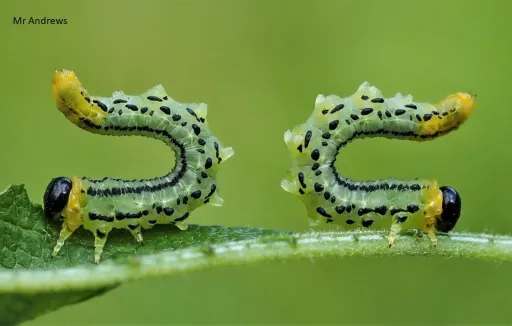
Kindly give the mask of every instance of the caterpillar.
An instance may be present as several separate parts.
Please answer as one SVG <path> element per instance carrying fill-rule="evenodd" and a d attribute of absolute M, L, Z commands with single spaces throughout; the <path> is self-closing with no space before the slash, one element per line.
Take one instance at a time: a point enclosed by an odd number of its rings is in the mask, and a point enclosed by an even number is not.
<path fill-rule="evenodd" d="M 182 104 L 168 96 L 162 85 L 155 86 L 139 96 L 126 95 L 121 91 L 114 92 L 110 98 L 91 96 L 85 90 L 74 72 L 66 70 L 57 70 L 53 76 L 52 87 L 56 105 L 66 118 L 80 128 L 95 134 L 119 136 L 138 135 L 162 140 L 175 152 L 176 162 L 172 171 L 163 176 L 144 180 L 125 180 L 114 178 L 93 179 L 85 177 L 57 177 L 52 179 L 45 190 L 43 201 L 44 213 L 47 218 L 62 222 L 62 228 L 52 254 L 56 256 L 68 237 L 81 226 L 94 233 L 94 261 L 98 264 L 109 233 L 113 229 L 128 229 L 138 242 L 143 242 L 141 230 L 151 228 L 157 224 L 172 224 L 183 230 L 187 229 L 187 218 L 194 209 L 207 203 L 220 207 L 224 203 L 217 190 L 216 176 L 220 166 L 235 153 L 231 147 L 226 147 L 212 134 L 206 120 L 207 104 Z"/>
<path fill-rule="evenodd" d="M 475 95 L 459 92 L 449 96 L 435 105 L 427 103 L 415 103 L 411 95 L 403 96 L 400 92 L 391 98 L 384 98 L 380 90 L 365 81 L 353 95 L 344 98 L 334 95 L 325 96 L 321 94 L 317 96 L 314 109 L 307 121 L 284 133 L 284 137 L 291 159 L 291 167 L 281 183 L 281 187 L 286 191 L 300 197 L 306 207 L 311 226 L 317 225 L 323 221 L 336 224 L 345 229 L 389 228 L 388 243 L 391 248 L 399 232 L 405 228 L 418 229 L 426 233 L 434 247 L 437 245 L 436 231 L 449 233 L 455 226 L 461 214 L 461 196 L 452 186 L 439 186 L 436 180 L 379 180 L 355 181 L 340 175 L 335 167 L 337 156 L 340 150 L 353 140 L 374 137 L 420 141 L 432 140 L 456 129 L 467 120 L 475 104 Z"/>

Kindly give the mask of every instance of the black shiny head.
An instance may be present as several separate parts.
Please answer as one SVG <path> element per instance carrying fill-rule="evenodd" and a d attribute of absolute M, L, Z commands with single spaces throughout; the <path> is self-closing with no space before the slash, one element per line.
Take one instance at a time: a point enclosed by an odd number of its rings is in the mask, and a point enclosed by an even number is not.
<path fill-rule="evenodd" d="M 444 186 L 439 188 L 442 192 L 443 196 L 442 211 L 441 216 L 437 217 L 436 229 L 441 232 L 448 232 L 452 230 L 455 226 L 460 216 L 461 208 L 461 199 L 459 195 L 456 190 L 448 186 Z"/>
<path fill-rule="evenodd" d="M 43 200 L 44 208 L 44 213 L 47 218 L 55 220 L 61 220 L 62 218 L 61 213 L 67 204 L 72 187 L 72 183 L 71 180 L 65 177 L 57 177 L 52 180 L 47 187 L 44 196 Z"/>

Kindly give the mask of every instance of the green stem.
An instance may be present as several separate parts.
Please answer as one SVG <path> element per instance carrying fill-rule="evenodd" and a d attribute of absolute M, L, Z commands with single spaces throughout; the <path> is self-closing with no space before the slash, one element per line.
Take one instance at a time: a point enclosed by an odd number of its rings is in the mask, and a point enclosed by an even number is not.
<path fill-rule="evenodd" d="M 373 231 L 363 232 L 347 232 L 335 231 L 282 235 L 273 235 L 251 240 L 230 242 L 206 246 L 199 246 L 175 251 L 129 258 L 123 263 L 106 261 L 94 267 L 88 266 L 56 269 L 52 270 L 34 270 L 0 271 L 0 292 L 18 292 L 73 290 L 97 288 L 146 277 L 168 275 L 195 270 L 210 266 L 221 266 L 243 264 L 265 260 L 335 256 L 339 257 L 350 256 L 368 257 L 377 256 L 440 256 L 448 258 L 456 258 L 491 261 L 512 262 L 512 236 L 495 236 L 486 234 L 454 233 L 447 235 L 439 235 L 439 245 L 434 249 L 426 237 L 422 239 L 411 233 L 399 235 L 394 248 L 388 248 L 385 241 L 386 233 Z"/>

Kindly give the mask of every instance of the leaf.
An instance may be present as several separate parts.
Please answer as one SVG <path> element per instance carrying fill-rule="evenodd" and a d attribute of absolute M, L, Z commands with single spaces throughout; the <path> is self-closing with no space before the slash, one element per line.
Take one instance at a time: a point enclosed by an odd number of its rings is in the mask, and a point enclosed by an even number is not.
<path fill-rule="evenodd" d="M 93 238 L 89 231 L 81 229 L 68 239 L 57 257 L 52 258 L 51 253 L 61 227 L 44 219 L 41 207 L 30 202 L 23 185 L 15 185 L 0 194 L 0 224 L 2 247 L 0 255 L 0 325 L 14 325 L 67 305 L 78 303 L 95 297 L 113 289 L 121 283 L 148 277 L 169 275 L 217 266 L 252 263 L 276 259 L 336 257 L 353 256 L 367 257 L 384 256 L 421 256 L 468 259 L 501 262 L 512 262 L 512 236 L 464 233 L 438 234 L 438 246 L 434 249 L 427 237 L 419 238 L 417 232 L 407 231 L 399 235 L 394 248 L 388 248 L 386 238 L 388 231 L 346 231 L 312 232 L 297 234 L 284 231 L 274 231 L 257 228 L 232 228 L 217 226 L 190 226 L 186 232 L 170 226 L 159 226 L 144 234 L 144 244 L 138 244 L 127 230 L 115 230 L 111 232 L 99 266 L 93 263 Z"/>
<path fill-rule="evenodd" d="M 139 256 L 167 252 L 197 246 L 199 251 L 208 252 L 208 245 L 228 241 L 248 240 L 267 235 L 278 234 L 278 232 L 261 229 L 190 226 L 186 233 L 171 226 L 158 226 L 144 234 L 144 244 L 138 244 L 127 230 L 114 230 L 109 234 L 109 238 L 102 256 L 102 262 L 99 266 L 93 263 L 93 235 L 82 228 L 74 233 L 66 242 L 57 257 L 50 256 L 60 231 L 60 224 L 48 220 L 44 217 L 42 207 L 31 203 L 23 185 L 13 185 L 0 194 L 0 242 L 1 246 L 0 261 L 0 325 L 14 325 L 67 305 L 81 302 L 102 294 L 114 288 L 123 281 L 136 278 L 136 275 L 117 274 L 112 268 L 118 265 L 124 266 L 136 274 Z"/>

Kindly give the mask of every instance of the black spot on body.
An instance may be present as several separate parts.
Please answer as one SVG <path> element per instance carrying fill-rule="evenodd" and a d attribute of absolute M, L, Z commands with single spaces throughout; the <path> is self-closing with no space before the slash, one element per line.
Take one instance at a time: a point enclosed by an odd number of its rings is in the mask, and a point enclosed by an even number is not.
<path fill-rule="evenodd" d="M 192 124 L 192 128 L 196 136 L 198 136 L 199 135 L 201 131 L 200 127 L 196 124 Z"/>
<path fill-rule="evenodd" d="M 329 214 L 328 214 L 325 209 L 321 207 L 317 207 L 316 212 L 325 217 L 330 218 L 333 216 Z"/>
<path fill-rule="evenodd" d="M 182 117 L 178 114 L 174 114 L 172 117 L 173 121 L 179 121 L 181 118 Z"/>
<path fill-rule="evenodd" d="M 101 109 L 102 110 L 105 112 L 109 111 L 108 110 L 108 107 L 103 103 L 97 100 L 93 100 L 92 102 L 97 104 Z"/>
<path fill-rule="evenodd" d="M 328 132 L 326 132 L 322 134 L 322 138 L 325 139 L 329 139 L 331 138 L 331 134 Z"/>
<path fill-rule="evenodd" d="M 300 182 L 302 188 L 307 188 L 307 184 L 305 182 L 305 177 L 304 173 L 300 172 L 299 171 L 298 176 L 299 184 Z"/>
<path fill-rule="evenodd" d="M 358 120 L 359 119 L 358 115 L 354 114 L 350 114 L 350 117 L 354 120 Z"/>
<path fill-rule="evenodd" d="M 417 106 L 414 104 L 407 104 L 403 106 L 405 106 L 405 107 L 413 109 L 417 109 Z"/>
<path fill-rule="evenodd" d="M 369 97 L 365 95 L 363 95 L 362 94 L 361 99 L 365 101 L 369 99 Z"/>
<path fill-rule="evenodd" d="M 136 105 L 132 104 L 126 104 L 125 107 L 133 111 L 138 111 L 138 107 Z"/>
<path fill-rule="evenodd" d="M 385 112 L 386 117 L 388 117 L 388 118 L 392 116 L 392 115 L 387 109 Z"/>
<path fill-rule="evenodd" d="M 106 237 L 106 233 L 102 232 L 101 231 L 97 229 L 96 232 L 96 236 L 101 239 L 104 239 Z"/>
<path fill-rule="evenodd" d="M 199 199 L 201 196 L 201 190 L 197 190 L 193 192 L 190 195 L 191 197 L 195 199 Z"/>
<path fill-rule="evenodd" d="M 424 121 L 428 121 L 432 118 L 432 114 L 424 114 L 423 119 Z"/>
<path fill-rule="evenodd" d="M 365 220 L 363 219 L 361 223 L 363 227 L 369 228 L 374 222 L 374 220 L 368 219 L 370 220 Z"/>
<path fill-rule="evenodd" d="M 143 114 L 147 112 L 148 111 L 148 107 L 144 107 L 140 109 L 140 112 Z"/>
<path fill-rule="evenodd" d="M 330 122 L 329 125 L 329 130 L 335 130 L 337 127 L 339 123 L 339 120 L 334 120 Z"/>
<path fill-rule="evenodd" d="M 174 209 L 169 207 L 165 207 L 164 209 L 163 207 L 163 211 L 166 216 L 170 216 L 174 213 Z"/>
<path fill-rule="evenodd" d="M 315 191 L 318 192 L 322 192 L 324 190 L 324 186 L 318 183 L 315 183 L 314 186 Z"/>
<path fill-rule="evenodd" d="M 387 207 L 383 205 L 375 207 L 373 211 L 380 215 L 385 215 L 387 211 Z"/>
<path fill-rule="evenodd" d="M 317 161 L 319 159 L 320 155 L 320 153 L 318 149 L 314 149 L 311 153 L 311 158 L 315 161 Z"/>
<path fill-rule="evenodd" d="M 117 99 L 113 101 L 113 104 L 118 104 L 127 103 L 127 101 L 123 99 Z"/>
<path fill-rule="evenodd" d="M 397 109 L 395 112 L 395 116 L 399 116 L 405 114 L 406 111 L 403 109 Z"/>
<path fill-rule="evenodd" d="M 164 114 L 169 115 L 170 115 L 171 112 L 169 107 L 165 106 L 161 106 L 160 109 Z"/>
<path fill-rule="evenodd" d="M 414 184 L 410 186 L 409 189 L 413 191 L 419 191 L 421 188 L 419 184 Z"/>
<path fill-rule="evenodd" d="M 342 214 L 345 211 L 346 207 L 344 206 L 337 206 L 336 205 L 335 210 L 338 214 Z"/>
<path fill-rule="evenodd" d="M 310 142 L 312 137 L 312 131 L 307 131 L 305 136 L 304 143 L 304 147 L 307 148 L 308 148 Z"/>
<path fill-rule="evenodd" d="M 186 111 L 191 115 L 197 119 L 199 122 L 200 120 L 195 112 L 191 109 L 190 108 L 186 108 Z"/>
<path fill-rule="evenodd" d="M 332 109 L 330 113 L 333 114 L 343 109 L 344 108 L 344 104 L 339 104 L 337 105 Z"/>
<path fill-rule="evenodd" d="M 382 98 L 375 98 L 370 101 L 373 103 L 384 103 L 384 99 Z"/>
<path fill-rule="evenodd" d="M 373 108 L 365 108 L 361 110 L 361 115 L 363 115 L 364 116 L 369 114 L 373 112 Z"/>
<path fill-rule="evenodd" d="M 154 96 L 147 96 L 147 99 L 151 101 L 155 101 L 162 102 L 162 99 L 158 98 L 160 97 Z"/>
<path fill-rule="evenodd" d="M 313 171 L 317 170 L 320 166 L 320 164 L 315 162 L 312 166 L 311 168 Z"/>
<path fill-rule="evenodd" d="M 175 219 L 174 221 L 177 222 L 183 221 L 189 217 L 190 213 L 188 212 L 185 213 L 185 214 L 180 217 Z"/>
<path fill-rule="evenodd" d="M 410 213 L 414 213 L 418 211 L 419 211 L 419 207 L 418 205 L 410 204 L 407 207 L 407 211 Z"/>
<path fill-rule="evenodd" d="M 212 167 L 213 162 L 211 158 L 209 156 L 206 160 L 204 167 L 205 165 L 205 169 L 208 169 Z"/>
<path fill-rule="evenodd" d="M 355 223 L 356 222 L 350 219 L 347 219 L 346 222 L 346 224 L 351 225 Z"/>
<path fill-rule="evenodd" d="M 408 216 L 406 215 L 402 216 L 398 216 L 396 217 L 396 221 L 399 223 L 403 223 L 407 220 Z"/>

